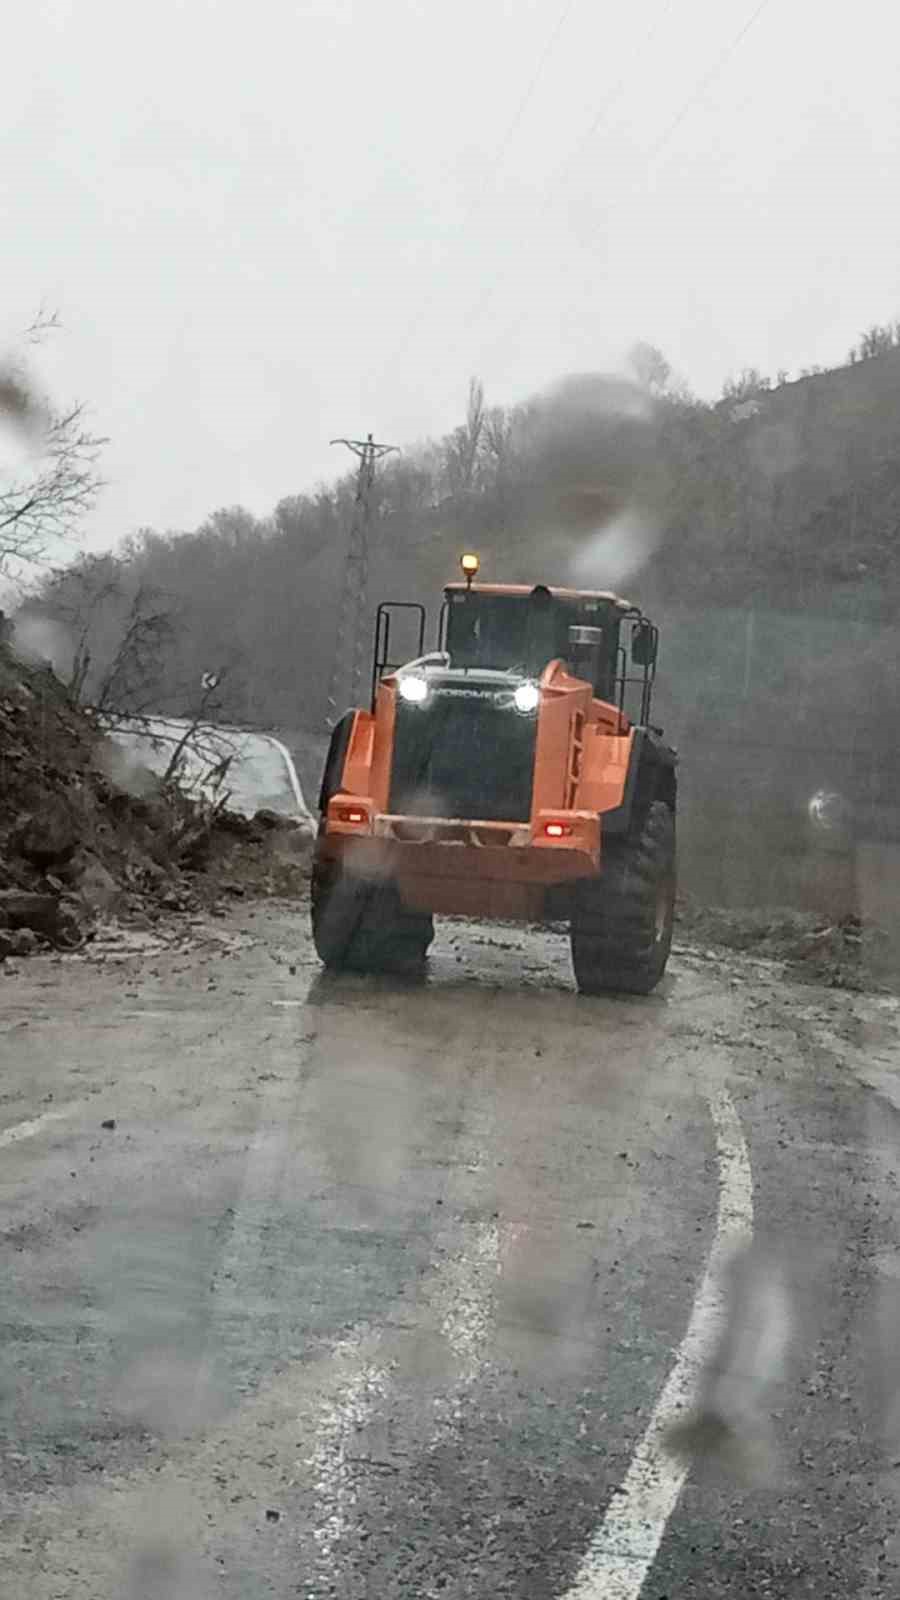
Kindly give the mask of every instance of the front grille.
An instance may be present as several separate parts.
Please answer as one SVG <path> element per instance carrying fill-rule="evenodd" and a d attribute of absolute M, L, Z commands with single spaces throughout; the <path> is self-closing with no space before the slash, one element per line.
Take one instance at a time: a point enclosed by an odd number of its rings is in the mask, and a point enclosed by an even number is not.
<path fill-rule="evenodd" d="M 530 819 L 534 768 L 536 717 L 519 715 L 509 703 L 498 704 L 493 693 L 472 690 L 460 698 L 434 690 L 425 705 L 409 705 L 397 698 L 390 805 L 392 814 L 523 822 Z"/>

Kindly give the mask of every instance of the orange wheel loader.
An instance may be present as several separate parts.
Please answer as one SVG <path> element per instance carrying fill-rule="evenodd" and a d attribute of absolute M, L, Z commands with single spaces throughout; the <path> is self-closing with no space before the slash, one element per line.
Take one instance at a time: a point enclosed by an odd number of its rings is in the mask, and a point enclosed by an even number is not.
<path fill-rule="evenodd" d="M 649 721 L 659 632 L 639 608 L 611 593 L 476 582 L 478 557 L 462 557 L 463 580 L 446 585 L 435 652 L 424 654 L 425 609 L 389 601 L 377 608 L 371 708 L 348 711 L 333 729 L 322 782 L 312 885 L 312 926 L 317 952 L 328 969 L 408 970 L 424 963 L 437 915 L 569 923 L 576 986 L 584 993 L 651 992 L 664 972 L 671 945 L 676 881 L 675 841 L 676 755 Z M 418 654 L 404 664 L 391 664 L 391 629 L 400 614 L 416 623 Z"/>

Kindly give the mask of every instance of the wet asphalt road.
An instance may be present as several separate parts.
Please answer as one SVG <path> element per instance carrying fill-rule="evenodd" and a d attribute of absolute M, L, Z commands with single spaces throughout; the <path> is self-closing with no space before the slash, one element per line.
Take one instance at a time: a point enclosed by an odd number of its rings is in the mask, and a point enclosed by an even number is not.
<path fill-rule="evenodd" d="M 754 1234 L 803 1268 L 803 1320 L 789 1381 L 773 1400 L 783 1471 L 773 1484 L 747 1491 L 714 1473 L 688 1478 L 640 1592 L 648 1600 L 762 1596 L 879 1600 L 900 1595 L 900 1432 L 888 1418 L 894 1390 L 892 1288 L 899 1276 L 897 1179 L 898 1015 L 892 1003 L 789 986 L 770 965 L 680 948 L 661 992 L 648 1000 L 586 1000 L 573 994 L 565 940 L 547 933 L 445 924 L 425 982 L 320 975 L 301 909 L 265 906 L 192 930 L 193 944 L 33 961 L 1 977 L 0 1594 L 37 1600 L 221 1600 L 515 1597 L 630 1600 L 611 1567 L 583 1576 L 582 1559 L 622 1485 L 681 1346 L 718 1226 L 720 1171 L 711 1101 L 726 1090 L 751 1164 Z"/>

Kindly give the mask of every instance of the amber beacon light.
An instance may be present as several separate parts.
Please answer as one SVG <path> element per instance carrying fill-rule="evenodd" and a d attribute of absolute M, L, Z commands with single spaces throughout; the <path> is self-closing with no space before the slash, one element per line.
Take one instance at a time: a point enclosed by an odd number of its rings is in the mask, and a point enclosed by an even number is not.
<path fill-rule="evenodd" d="M 473 580 L 479 571 L 480 565 L 480 558 L 476 553 L 472 552 L 463 553 L 460 559 L 460 566 L 465 577 L 467 585 L 471 586 Z"/>

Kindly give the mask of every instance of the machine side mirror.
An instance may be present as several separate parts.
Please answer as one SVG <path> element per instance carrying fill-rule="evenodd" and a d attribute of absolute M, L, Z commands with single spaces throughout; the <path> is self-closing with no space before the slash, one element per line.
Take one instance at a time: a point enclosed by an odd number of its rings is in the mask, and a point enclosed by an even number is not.
<path fill-rule="evenodd" d="M 631 657 L 634 664 L 647 668 L 655 666 L 658 650 L 658 631 L 654 625 L 644 618 L 633 626 L 631 641 Z"/>

